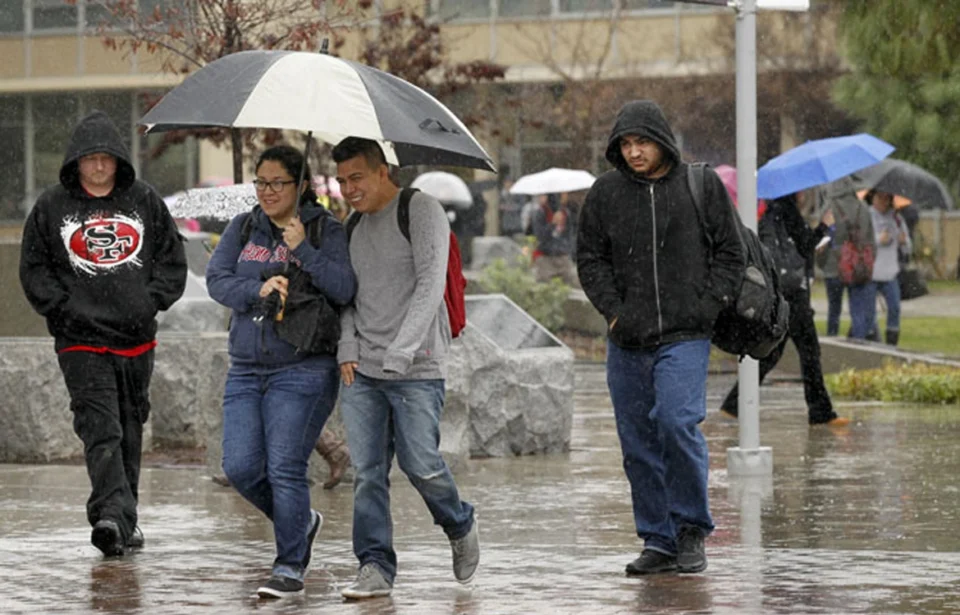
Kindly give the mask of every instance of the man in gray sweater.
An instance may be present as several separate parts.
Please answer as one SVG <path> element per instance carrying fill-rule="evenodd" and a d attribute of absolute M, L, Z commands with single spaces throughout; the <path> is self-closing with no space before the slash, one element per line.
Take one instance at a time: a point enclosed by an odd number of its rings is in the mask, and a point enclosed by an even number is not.
<path fill-rule="evenodd" d="M 401 468 L 427 504 L 436 524 L 441 526 L 452 544 L 454 575 L 462 583 L 471 582 L 479 562 L 479 541 L 473 506 L 461 500 L 453 476 L 439 453 L 439 423 L 444 401 L 445 357 L 452 337 L 444 299 L 450 228 L 442 206 L 434 198 L 417 191 L 408 203 L 409 239 L 401 229 L 398 214 L 401 192 L 391 179 L 382 150 L 375 141 L 349 137 L 332 150 L 343 195 L 358 217 L 347 221 L 350 255 L 359 286 L 353 305 L 343 310 L 338 355 L 342 376 L 341 408 L 355 472 L 353 546 L 361 568 L 355 582 L 341 591 L 348 600 L 390 595 L 397 569 L 389 497 L 389 473 L 394 452 Z"/>

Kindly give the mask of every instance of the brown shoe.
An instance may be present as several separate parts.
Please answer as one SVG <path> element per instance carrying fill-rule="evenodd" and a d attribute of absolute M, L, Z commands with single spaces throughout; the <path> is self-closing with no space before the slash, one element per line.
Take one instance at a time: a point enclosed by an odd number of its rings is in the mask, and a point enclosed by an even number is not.
<path fill-rule="evenodd" d="M 327 463 L 329 467 L 328 479 L 323 484 L 323 488 L 328 490 L 334 488 L 341 482 L 350 463 L 349 450 L 345 441 L 341 440 L 333 433 L 324 429 L 315 447 L 317 451 Z"/>
<path fill-rule="evenodd" d="M 214 483 L 220 486 L 226 487 L 230 487 L 232 485 L 229 481 L 226 476 L 220 475 L 215 475 L 210 478 Z"/>
<path fill-rule="evenodd" d="M 852 421 L 847 417 L 837 417 L 827 422 L 826 425 L 830 427 L 847 427 Z"/>

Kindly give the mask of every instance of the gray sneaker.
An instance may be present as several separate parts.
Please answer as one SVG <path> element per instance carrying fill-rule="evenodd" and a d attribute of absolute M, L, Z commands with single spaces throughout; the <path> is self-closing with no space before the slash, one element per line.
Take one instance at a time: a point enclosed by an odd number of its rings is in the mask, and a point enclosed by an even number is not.
<path fill-rule="evenodd" d="M 480 549 L 477 520 L 474 518 L 472 526 L 468 533 L 460 539 L 450 540 L 453 558 L 453 568 L 456 579 L 463 584 L 470 583 L 473 579 L 479 564 L 480 556 Z"/>
<path fill-rule="evenodd" d="M 389 596 L 392 590 L 392 585 L 385 578 L 376 564 L 369 563 L 362 566 L 354 583 L 342 589 L 341 594 L 344 598 L 356 600 L 380 597 Z"/>

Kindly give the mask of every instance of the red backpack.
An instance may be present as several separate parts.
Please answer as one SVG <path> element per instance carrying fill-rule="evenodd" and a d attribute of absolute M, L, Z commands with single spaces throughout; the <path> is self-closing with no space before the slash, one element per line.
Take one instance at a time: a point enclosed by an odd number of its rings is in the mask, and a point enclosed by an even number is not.
<path fill-rule="evenodd" d="M 447 308 L 452 338 L 458 338 L 466 325 L 465 291 L 467 283 L 462 271 L 462 259 L 458 241 L 455 235 L 451 230 L 449 240 L 449 252 L 444 295 L 444 300 Z M 409 211 L 412 194 L 420 190 L 413 188 L 402 188 L 397 209 L 397 219 L 400 230 L 409 243 L 410 240 L 410 218 Z M 358 212 L 353 212 L 346 221 L 347 238 L 349 243 L 354 229 L 359 222 L 362 214 Z"/>
<path fill-rule="evenodd" d="M 848 286 L 858 286 L 872 282 L 873 269 L 875 260 L 875 251 L 872 243 L 867 239 L 863 237 L 862 229 L 859 223 L 860 211 L 857 212 L 857 219 L 851 223 L 838 207 L 837 213 L 840 220 L 848 223 L 847 239 L 841 244 L 838 266 L 838 277 L 842 283 Z"/>

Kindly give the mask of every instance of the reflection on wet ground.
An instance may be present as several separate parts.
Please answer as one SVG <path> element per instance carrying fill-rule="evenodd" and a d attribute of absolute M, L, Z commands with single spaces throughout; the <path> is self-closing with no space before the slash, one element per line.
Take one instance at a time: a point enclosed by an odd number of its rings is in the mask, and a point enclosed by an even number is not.
<path fill-rule="evenodd" d="M 708 543 L 710 566 L 704 574 L 633 579 L 623 576 L 623 567 L 636 553 L 628 496 L 602 366 L 579 366 L 572 452 L 565 456 L 477 460 L 457 477 L 463 494 L 479 508 L 483 557 L 478 579 L 468 590 L 453 582 L 448 543 L 402 475 L 394 481 L 393 504 L 400 569 L 393 597 L 364 603 L 342 603 L 338 589 L 356 573 L 350 542 L 351 489 L 313 490 L 313 502 L 326 516 L 304 597 L 273 603 L 257 602 L 253 592 L 267 574 L 274 554 L 269 525 L 231 490 L 214 485 L 201 469 L 146 469 L 142 480 L 141 519 L 148 545 L 143 552 L 121 560 L 106 560 L 90 545 L 83 507 L 88 485 L 82 466 L 0 466 L 0 613 L 333 613 L 378 614 L 679 613 L 960 614 L 960 487 L 960 408 L 841 404 L 839 410 L 856 421 L 844 432 L 806 426 L 801 389 L 794 382 L 763 388 L 762 440 L 774 449 L 775 474 L 771 482 L 731 482 L 725 471 L 725 450 L 736 444 L 737 426 L 711 412 L 704 427 L 712 452 L 711 495 L 717 530 Z M 730 380 L 718 377 L 710 383 L 710 407 L 715 410 Z"/>

